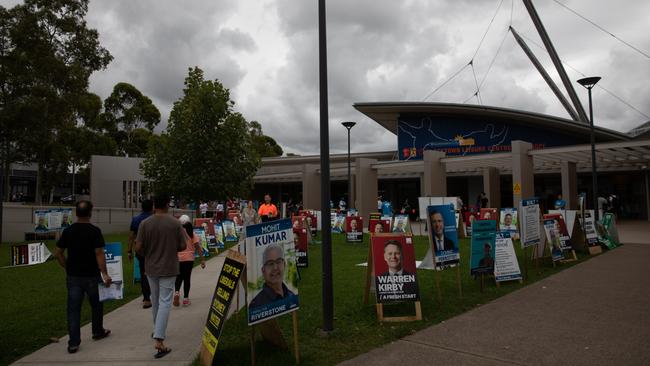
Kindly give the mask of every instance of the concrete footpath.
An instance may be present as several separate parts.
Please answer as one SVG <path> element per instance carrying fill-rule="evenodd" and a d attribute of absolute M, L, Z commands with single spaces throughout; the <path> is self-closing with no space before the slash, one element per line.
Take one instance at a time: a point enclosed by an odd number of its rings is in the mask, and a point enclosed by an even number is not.
<path fill-rule="evenodd" d="M 625 222 L 618 227 L 621 239 L 628 244 L 573 267 L 466 313 L 345 362 L 340 365 L 429 365 L 433 364 L 460 365 L 650 365 L 650 222 Z"/>
<path fill-rule="evenodd" d="M 92 341 L 91 336 L 91 327 L 89 323 L 81 329 L 81 343 L 79 351 L 75 354 L 67 354 L 68 336 L 62 337 L 58 343 L 53 343 L 17 361 L 13 365 L 44 365 L 48 364 L 85 365 L 190 365 L 198 354 L 204 325 L 218 276 L 225 258 L 221 255 L 207 261 L 205 270 L 195 266 L 192 275 L 192 285 L 190 293 L 191 305 L 187 307 L 172 307 L 167 332 L 166 345 L 172 349 L 171 353 L 161 359 L 154 359 L 154 342 L 150 337 L 153 328 L 152 309 L 142 309 L 141 297 L 128 303 L 106 315 L 104 319 L 104 327 L 113 331 L 109 337 L 100 341 Z M 232 307 L 236 306 L 234 299 Z M 84 306 L 88 306 L 86 300 Z"/>

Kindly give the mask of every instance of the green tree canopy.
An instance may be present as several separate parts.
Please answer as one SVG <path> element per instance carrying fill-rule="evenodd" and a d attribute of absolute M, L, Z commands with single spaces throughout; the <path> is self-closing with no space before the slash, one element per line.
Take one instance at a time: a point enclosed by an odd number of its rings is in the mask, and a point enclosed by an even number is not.
<path fill-rule="evenodd" d="M 230 92 L 217 80 L 205 80 L 203 71 L 197 67 L 189 68 L 189 73 L 184 82 L 183 96 L 175 102 L 169 118 L 167 129 L 161 136 L 150 143 L 148 152 L 142 167 L 145 175 L 153 180 L 157 191 L 164 191 L 187 199 L 202 200 L 240 196 L 247 194 L 252 186 L 252 179 L 259 165 L 259 156 L 254 149 L 248 123 L 242 115 L 233 111 L 234 102 L 230 98 Z"/>
<path fill-rule="evenodd" d="M 282 156 L 283 150 L 272 137 L 263 134 L 262 127 L 260 123 L 256 121 L 250 121 L 249 124 L 249 128 L 252 140 L 253 147 L 257 154 L 261 157 L 273 157 Z"/>
<path fill-rule="evenodd" d="M 105 111 L 101 117 L 101 127 L 111 135 L 117 144 L 117 154 L 122 156 L 141 157 L 145 155 L 148 142 L 153 133 L 153 129 L 160 123 L 161 114 L 150 98 L 144 95 L 134 86 L 128 83 L 120 82 L 114 86 L 113 92 L 104 102 Z"/>
<path fill-rule="evenodd" d="M 100 46 L 97 31 L 88 28 L 84 18 L 88 10 L 88 0 L 28 0 L 8 10 L 1 8 L 0 15 L 3 28 L 0 32 L 0 74 L 2 86 L 0 90 L 0 115 L 9 112 L 1 121 L 3 130 L 7 127 L 8 133 L 3 134 L 3 155 L 5 166 L 20 160 L 38 163 L 36 199 L 40 203 L 42 180 L 46 179 L 45 185 L 52 185 L 52 180 L 66 172 L 69 159 L 68 149 L 63 146 L 65 132 L 76 128 L 79 116 L 95 109 L 89 107 L 88 103 L 97 103 L 87 94 L 88 80 L 92 72 L 105 68 L 112 58 L 108 51 Z"/>

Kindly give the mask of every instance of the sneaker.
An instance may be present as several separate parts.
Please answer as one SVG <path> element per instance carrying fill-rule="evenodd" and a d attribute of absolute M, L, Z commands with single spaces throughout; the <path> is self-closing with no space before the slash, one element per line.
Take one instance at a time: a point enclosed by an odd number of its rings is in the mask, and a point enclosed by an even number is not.
<path fill-rule="evenodd" d="M 143 309 L 147 309 L 152 307 L 152 304 L 150 300 L 143 300 L 142 307 Z"/>
<path fill-rule="evenodd" d="M 100 340 L 107 337 L 111 334 L 111 331 L 108 329 L 104 329 L 102 333 L 94 335 L 92 337 L 93 340 Z"/>
<path fill-rule="evenodd" d="M 177 307 L 180 305 L 179 299 L 180 301 L 180 296 L 179 292 L 175 292 L 173 299 L 173 305 Z"/>
<path fill-rule="evenodd" d="M 73 354 L 77 352 L 79 348 L 79 346 L 68 346 L 67 349 L 68 353 Z"/>
<path fill-rule="evenodd" d="M 183 301 L 183 306 L 189 306 L 191 303 L 189 299 L 187 298 L 186 297 Z"/>

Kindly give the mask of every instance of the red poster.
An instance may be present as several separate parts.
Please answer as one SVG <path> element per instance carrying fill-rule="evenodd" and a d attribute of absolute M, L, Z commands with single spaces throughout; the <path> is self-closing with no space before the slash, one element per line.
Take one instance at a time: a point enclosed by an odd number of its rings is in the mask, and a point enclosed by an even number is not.
<path fill-rule="evenodd" d="M 346 232 L 346 238 L 348 242 L 363 242 L 363 226 L 362 217 L 356 216 L 347 216 L 346 219 L 346 224 L 345 228 Z"/>
<path fill-rule="evenodd" d="M 481 208 L 480 211 L 480 220 L 492 220 L 497 221 L 499 220 L 496 208 Z"/>
<path fill-rule="evenodd" d="M 372 234 L 371 239 L 373 270 L 375 280 L 377 303 L 415 301 L 419 300 L 419 293 L 413 242 L 411 235 L 397 234 Z"/>
<path fill-rule="evenodd" d="M 368 231 L 371 233 L 390 233 L 390 220 L 374 219 L 370 219 L 369 222 L 369 227 Z"/>

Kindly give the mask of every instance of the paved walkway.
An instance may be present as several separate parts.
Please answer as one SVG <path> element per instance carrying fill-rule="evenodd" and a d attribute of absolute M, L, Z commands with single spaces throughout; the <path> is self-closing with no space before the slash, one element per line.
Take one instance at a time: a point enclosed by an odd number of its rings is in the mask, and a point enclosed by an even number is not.
<path fill-rule="evenodd" d="M 628 222 L 619 227 L 622 239 L 629 244 L 580 264 L 466 313 L 345 362 L 340 365 L 427 365 L 431 364 L 464 365 L 650 365 L 650 244 L 650 222 Z"/>
<path fill-rule="evenodd" d="M 198 354 L 202 334 L 217 278 L 223 264 L 224 256 L 218 256 L 207 261 L 205 270 L 195 266 L 192 275 L 192 285 L 190 296 L 192 303 L 189 307 L 172 307 L 168 326 L 166 344 L 173 349 L 170 354 L 159 360 L 154 359 L 153 341 L 150 337 L 153 328 L 151 310 L 141 308 L 141 298 L 132 301 L 106 315 L 104 319 L 104 325 L 113 332 L 108 338 L 100 341 L 92 341 L 90 324 L 81 328 L 82 341 L 79 352 L 75 354 L 67 354 L 68 336 L 62 337 L 58 343 L 53 343 L 17 361 L 14 365 L 48 365 L 55 364 L 80 366 L 85 365 L 169 365 L 190 365 Z"/>

